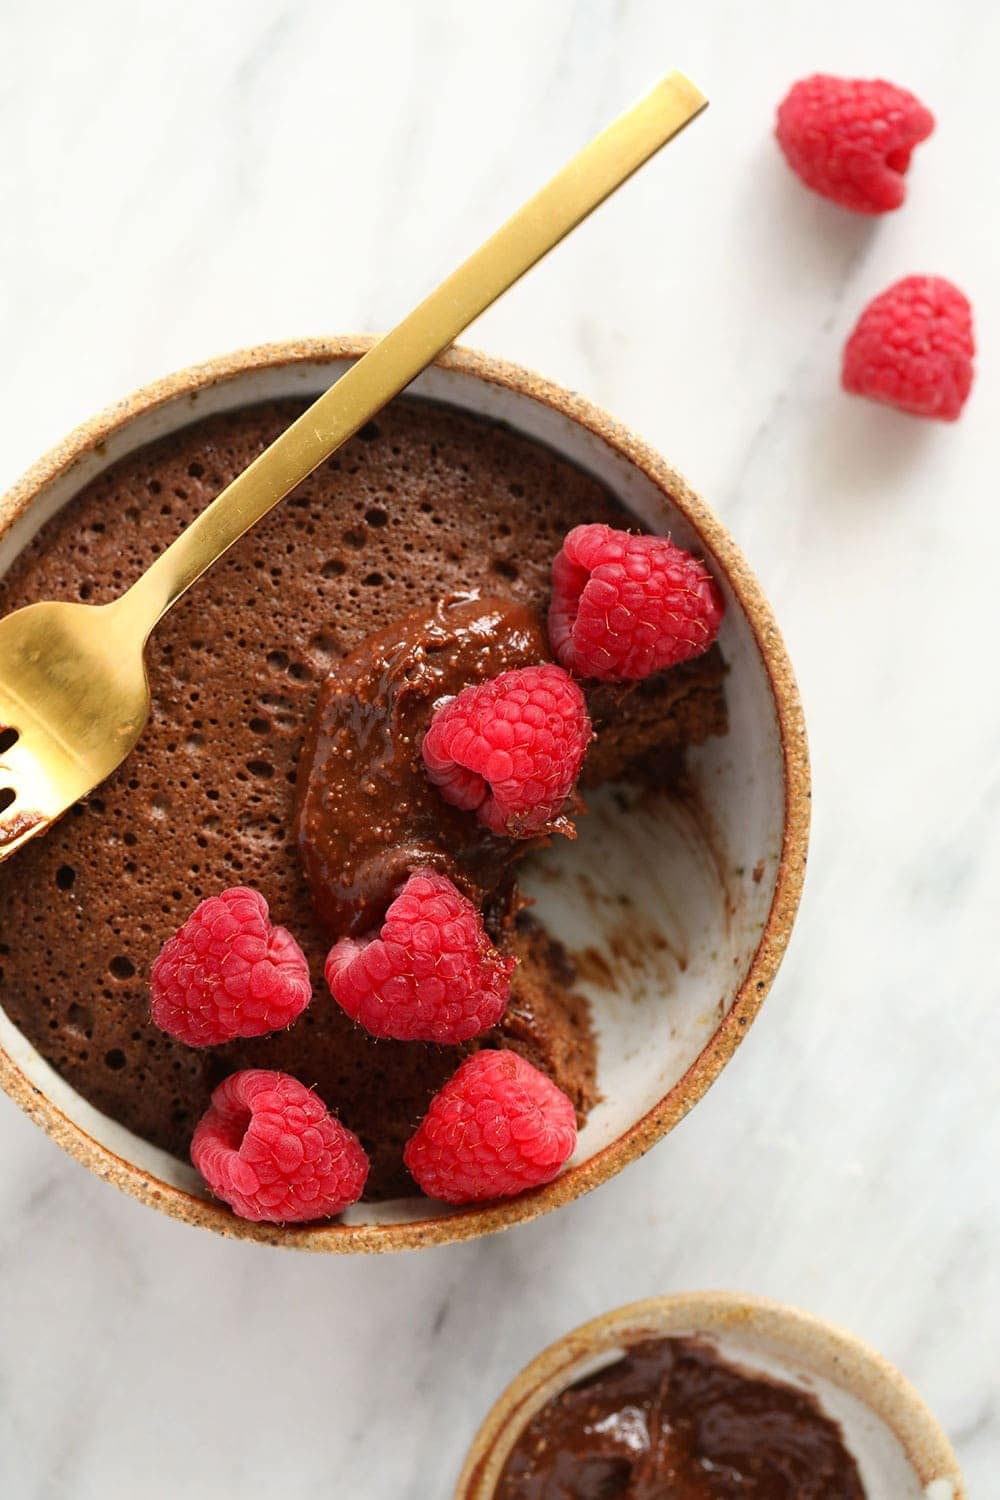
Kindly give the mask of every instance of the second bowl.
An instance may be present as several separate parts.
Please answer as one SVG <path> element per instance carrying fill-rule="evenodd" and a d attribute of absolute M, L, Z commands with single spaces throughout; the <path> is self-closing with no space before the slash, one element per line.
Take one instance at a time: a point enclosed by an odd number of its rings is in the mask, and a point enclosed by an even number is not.
<path fill-rule="evenodd" d="M 696 1338 L 732 1367 L 791 1387 L 816 1401 L 824 1417 L 838 1424 L 843 1443 L 855 1461 L 867 1500 L 965 1500 L 966 1492 L 951 1445 L 930 1411 L 903 1376 L 857 1337 L 814 1316 L 774 1301 L 726 1292 L 704 1292 L 658 1297 L 619 1308 L 569 1333 L 536 1357 L 503 1393 L 477 1433 L 455 1491 L 455 1500 L 493 1500 L 509 1457 L 521 1434 L 539 1411 L 569 1387 L 614 1364 L 634 1346 L 648 1340 Z M 746 1416 L 737 1406 L 728 1436 L 747 1441 Z M 703 1412 L 701 1431 L 717 1441 L 719 1430 Z"/>

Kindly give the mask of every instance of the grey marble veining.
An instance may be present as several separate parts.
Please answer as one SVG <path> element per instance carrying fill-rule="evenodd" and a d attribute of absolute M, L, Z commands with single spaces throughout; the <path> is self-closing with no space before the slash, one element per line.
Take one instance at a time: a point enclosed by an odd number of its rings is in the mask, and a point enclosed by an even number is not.
<path fill-rule="evenodd" d="M 716 1087 L 669 1140 L 601 1191 L 557 1215 L 489 1242 L 384 1260 L 314 1260 L 213 1240 L 126 1201 L 66 1158 L 0 1098 L 0 1494 L 13 1500 L 207 1500 L 338 1493 L 378 1500 L 445 1498 L 479 1418 L 509 1378 L 542 1345 L 580 1320 L 635 1296 L 714 1285 L 766 1293 L 824 1314 L 858 1331 L 908 1373 L 954 1437 L 975 1497 L 993 1494 L 1000 1460 L 996 1346 L 1000 1236 L 996 893 L 1000 886 L 1000 699 L 996 692 L 997 445 L 1000 208 L 992 188 L 993 105 L 1000 16 L 988 1 L 734 5 L 721 0 L 550 0 L 294 3 L 288 0 L 7 6 L 0 25 L 0 332 L 4 356 L 0 483 L 7 483 L 71 426 L 145 379 L 222 350 L 271 338 L 386 326 L 589 134 L 668 65 L 684 66 L 714 98 L 707 118 L 484 319 L 469 340 L 579 389 L 640 430 L 692 479 L 736 533 L 774 602 L 801 680 L 815 761 L 815 826 L 805 903 L 788 961 L 754 1031 Z M 785 170 L 770 138 L 771 110 L 791 79 L 815 68 L 885 74 L 916 89 L 939 114 L 939 131 L 917 152 L 906 209 L 876 224 L 857 220 L 804 192 Z M 949 274 L 973 295 L 982 352 L 973 399 L 956 428 L 923 425 L 839 394 L 839 348 L 861 304 L 895 277 L 917 269 Z"/>

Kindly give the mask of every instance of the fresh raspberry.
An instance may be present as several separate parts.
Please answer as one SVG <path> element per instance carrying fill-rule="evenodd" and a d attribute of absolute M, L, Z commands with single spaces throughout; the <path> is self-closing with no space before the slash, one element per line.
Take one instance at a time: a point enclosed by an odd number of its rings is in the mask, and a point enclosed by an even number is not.
<path fill-rule="evenodd" d="M 552 568 L 553 592 L 548 621 L 550 642 L 559 661 L 578 676 L 608 681 L 643 678 L 707 651 L 718 633 L 725 607 L 721 592 L 704 565 L 665 537 L 632 534 L 601 524 L 578 525 L 567 536 Z"/>
<path fill-rule="evenodd" d="M 971 303 L 951 282 L 939 277 L 911 276 L 898 281 L 871 302 L 862 313 L 846 345 L 843 358 L 842 383 L 847 391 L 884 402 L 916 415 L 953 421 L 959 416 L 972 385 L 974 346 Z"/>
<path fill-rule="evenodd" d="M 229 1076 L 213 1092 L 211 1104 L 195 1130 L 191 1148 L 191 1159 L 215 1195 L 228 1203 L 238 1216 L 250 1220 L 280 1223 L 310 1221 L 335 1215 L 360 1198 L 369 1170 L 368 1158 L 356 1136 L 329 1113 L 319 1097 L 292 1076 L 276 1071 L 250 1069 Z"/>
<path fill-rule="evenodd" d="M 455 1045 L 491 1028 L 501 1019 L 509 998 L 509 978 L 517 960 L 503 956 L 491 945 L 478 910 L 446 877 L 429 869 L 412 874 L 388 909 L 379 935 L 364 941 L 342 938 L 330 952 L 324 972 L 332 994 L 344 1011 L 374 1036 Z"/>
<path fill-rule="evenodd" d="M 581 690 L 560 665 L 546 664 L 507 671 L 486 682 L 466 688 L 436 711 L 423 742 L 422 753 L 427 772 L 447 802 L 472 812 L 494 833 L 521 839 L 556 830 L 573 836 L 572 824 L 561 814 L 574 787 L 592 731 Z"/>
<path fill-rule="evenodd" d="M 167 941 L 153 964 L 151 976 L 151 1006 L 153 1023 L 193 1048 L 219 1044 L 237 1037 L 255 1037 L 289 1026 L 307 1006 L 312 995 L 309 968 L 299 945 L 285 928 L 271 926 L 267 903 L 258 891 L 238 886 L 202 902 L 173 937 Z"/>
<path fill-rule="evenodd" d="M 547 1076 L 510 1050 L 482 1050 L 468 1057 L 432 1101 L 426 1116 L 404 1151 L 404 1160 L 415 1181 L 428 1196 L 448 1202 L 459 1203 L 510 1196 L 552 1180 L 576 1147 L 575 1111 L 570 1100 Z"/>
<path fill-rule="evenodd" d="M 914 95 L 883 80 L 859 80 L 816 74 L 794 84 L 777 111 L 777 139 L 790 166 L 807 186 L 844 207 L 864 214 L 877 214 L 900 207 L 905 197 L 905 177 L 913 148 L 931 134 L 935 123 L 933 115 Z"/>

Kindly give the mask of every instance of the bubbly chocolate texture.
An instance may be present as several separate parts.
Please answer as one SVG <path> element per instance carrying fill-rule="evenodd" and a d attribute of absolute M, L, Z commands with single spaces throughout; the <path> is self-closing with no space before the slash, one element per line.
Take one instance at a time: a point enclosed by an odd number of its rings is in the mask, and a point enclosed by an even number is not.
<path fill-rule="evenodd" d="M 414 612 L 433 616 L 441 600 L 461 594 L 502 601 L 510 619 L 544 618 L 551 560 L 567 530 L 582 519 L 627 525 L 630 519 L 600 484 L 548 450 L 498 425 L 423 401 L 395 401 L 232 550 L 163 621 L 149 645 L 152 717 L 136 750 L 114 775 L 49 832 L 0 867 L 0 1002 L 14 1023 L 68 1081 L 99 1110 L 181 1158 L 215 1085 L 238 1067 L 278 1067 L 314 1087 L 359 1135 L 372 1160 L 370 1196 L 413 1192 L 401 1150 L 431 1098 L 472 1045 L 457 1049 L 373 1040 L 352 1024 L 328 996 L 321 974 L 331 935 L 315 909 L 294 842 L 296 764 L 321 684 L 335 664 L 365 659 Z M 41 597 L 105 601 L 117 595 L 303 408 L 280 401 L 210 417 L 130 454 L 99 476 L 42 529 L 0 582 L 0 613 Z M 149 1020 L 149 968 L 161 946 L 202 898 L 239 882 L 262 890 L 275 922 L 290 928 L 305 950 L 316 989 L 311 1007 L 288 1032 L 197 1052 L 160 1033 Z M 509 1011 L 485 1044 L 512 1046 L 557 1081 L 583 1116 L 595 1097 L 595 1047 L 586 1002 L 574 989 L 567 958 L 505 893 L 488 915 L 494 940 L 519 957 Z M 600 690 L 589 703 L 599 732 L 584 769 L 589 780 L 636 773 L 657 784 L 672 780 L 683 746 L 725 731 L 724 666 L 716 651 L 627 692 Z"/>
<path fill-rule="evenodd" d="M 297 834 L 303 865 L 319 913 L 334 935 L 363 932 L 380 921 L 400 885 L 415 869 L 431 867 L 446 875 L 478 905 L 496 911 L 498 894 L 506 888 L 512 898 L 511 869 L 532 842 L 494 836 L 475 816 L 446 803 L 423 769 L 419 746 L 436 706 L 471 684 L 486 681 L 500 673 L 552 659 L 541 620 L 528 605 L 501 598 L 455 597 L 416 611 L 366 641 L 325 678 L 304 744 L 298 769 Z"/>
<path fill-rule="evenodd" d="M 496 1491 L 497 1500 L 719 1500 L 866 1500 L 856 1462 L 845 1446 L 841 1431 L 810 1394 L 725 1362 L 707 1342 L 689 1338 L 668 1338 L 637 1343 L 623 1358 L 560 1393 L 539 1412 L 522 1432 L 509 1456 Z"/>

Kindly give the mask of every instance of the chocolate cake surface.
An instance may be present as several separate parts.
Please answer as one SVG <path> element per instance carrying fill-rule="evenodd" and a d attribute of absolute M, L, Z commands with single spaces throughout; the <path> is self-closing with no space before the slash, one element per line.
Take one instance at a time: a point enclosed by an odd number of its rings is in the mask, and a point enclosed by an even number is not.
<path fill-rule="evenodd" d="M 465 1050 L 371 1040 L 329 998 L 321 976 L 331 932 L 317 914 L 297 854 L 294 827 L 296 765 L 320 686 L 332 666 L 404 617 L 455 595 L 481 596 L 544 620 L 551 560 L 567 530 L 584 520 L 626 525 L 631 521 L 600 484 L 548 450 L 498 425 L 431 403 L 399 399 L 310 478 L 203 579 L 157 629 L 148 651 L 153 716 L 134 754 L 96 793 L 0 869 L 0 1001 L 10 1018 L 68 1081 L 99 1109 L 166 1150 L 185 1158 L 193 1129 L 219 1079 L 241 1067 L 279 1067 L 311 1085 L 358 1134 L 372 1158 L 370 1196 L 414 1192 L 401 1160 L 403 1144 Z M 120 460 L 46 525 L 0 583 L 0 614 L 40 597 L 104 602 L 121 592 L 199 511 L 301 411 L 302 403 L 281 401 L 208 418 Z M 314 1003 L 288 1032 L 202 1051 L 191 1050 L 157 1030 L 149 1021 L 148 974 L 155 955 L 199 900 L 235 883 L 256 886 L 304 948 L 314 979 Z M 507 1017 L 485 1043 L 511 1045 L 556 1079 L 583 1116 L 595 1097 L 595 1045 L 586 1002 L 574 992 L 566 957 L 518 908 L 516 894 L 493 920 L 495 933 L 520 956 Z M 589 703 L 599 733 L 586 772 L 591 783 L 641 766 L 645 778 L 669 779 L 680 748 L 725 729 L 722 660 L 716 652 L 630 691 L 596 689 Z"/>

